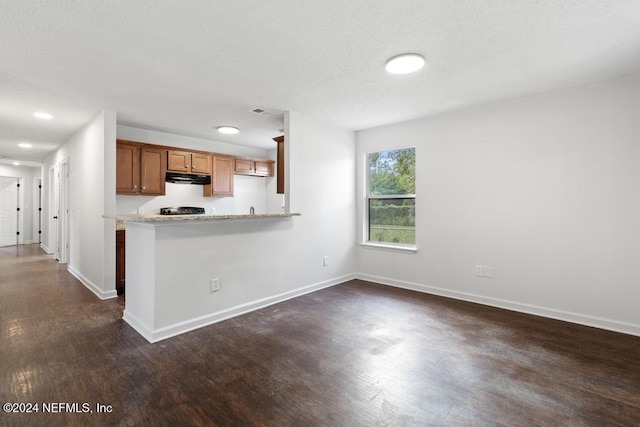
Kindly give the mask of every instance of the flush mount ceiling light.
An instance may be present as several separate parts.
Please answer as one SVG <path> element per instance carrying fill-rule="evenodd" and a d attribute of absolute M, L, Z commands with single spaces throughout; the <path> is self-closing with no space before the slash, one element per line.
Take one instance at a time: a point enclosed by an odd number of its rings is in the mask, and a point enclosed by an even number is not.
<path fill-rule="evenodd" d="M 34 112 L 33 115 L 34 117 L 45 120 L 49 120 L 53 119 L 53 116 L 50 114 L 46 112 L 40 111 L 36 112 Z"/>
<path fill-rule="evenodd" d="M 385 67 L 386 71 L 393 74 L 406 74 L 414 72 L 422 68 L 426 62 L 422 55 L 414 53 L 407 53 L 394 56 L 387 61 Z"/>
<path fill-rule="evenodd" d="M 221 126 L 217 127 L 218 132 L 225 134 L 236 134 L 240 132 L 239 128 L 232 126 Z"/>
<path fill-rule="evenodd" d="M 19 143 L 18 146 L 22 148 L 32 148 L 32 144 L 28 143 Z"/>

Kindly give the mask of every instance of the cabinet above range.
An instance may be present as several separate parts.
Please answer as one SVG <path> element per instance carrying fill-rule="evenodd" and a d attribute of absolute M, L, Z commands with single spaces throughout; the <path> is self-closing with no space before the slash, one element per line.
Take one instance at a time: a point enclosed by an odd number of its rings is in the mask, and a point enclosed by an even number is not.
<path fill-rule="evenodd" d="M 211 173 L 211 163 L 212 155 L 205 153 L 170 149 L 167 152 L 167 170 L 169 171 L 193 173 Z"/>

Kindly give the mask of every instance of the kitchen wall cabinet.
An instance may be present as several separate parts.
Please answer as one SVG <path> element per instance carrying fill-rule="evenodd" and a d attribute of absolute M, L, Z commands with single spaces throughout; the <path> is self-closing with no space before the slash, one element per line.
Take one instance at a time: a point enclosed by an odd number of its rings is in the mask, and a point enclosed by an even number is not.
<path fill-rule="evenodd" d="M 116 151 L 116 194 L 129 195 L 165 195 L 165 175 L 166 169 L 165 150 L 159 147 L 147 146 L 143 144 L 136 144 L 118 139 Z"/>
<path fill-rule="evenodd" d="M 117 140 L 116 171 L 116 195 L 165 195 L 165 176 L 167 171 L 187 173 L 195 173 L 210 174 L 212 183 L 203 187 L 203 193 L 204 197 L 219 196 L 234 196 L 234 174 L 238 174 L 262 177 L 274 177 L 274 160 L 244 158 L 227 155 L 178 149 L 174 147 L 163 146 L 123 140 Z"/>
<path fill-rule="evenodd" d="M 254 176 L 269 177 L 273 176 L 274 172 L 274 161 L 258 159 L 236 158 L 234 164 L 234 173 L 237 174 Z"/>
<path fill-rule="evenodd" d="M 192 173 L 198 173 L 209 174 L 211 170 L 211 156 L 210 154 L 179 150 L 167 150 L 167 169 L 170 171 Z"/>
<path fill-rule="evenodd" d="M 140 194 L 140 146 L 123 143 L 118 141 L 116 151 L 116 194 Z"/>
<path fill-rule="evenodd" d="M 234 158 L 226 156 L 213 156 L 212 161 L 212 168 L 211 175 L 213 184 L 204 186 L 204 196 L 233 196 L 233 182 Z"/>
<path fill-rule="evenodd" d="M 277 151 L 276 170 L 277 190 L 277 194 L 285 194 L 284 175 L 284 162 L 285 154 L 284 135 L 276 137 L 272 139 L 277 143 Z"/>

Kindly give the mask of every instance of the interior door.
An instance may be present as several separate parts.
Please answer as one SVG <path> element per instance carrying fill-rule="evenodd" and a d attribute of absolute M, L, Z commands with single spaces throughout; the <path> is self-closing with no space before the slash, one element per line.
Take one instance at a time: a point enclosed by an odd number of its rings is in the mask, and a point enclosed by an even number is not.
<path fill-rule="evenodd" d="M 59 164 L 58 203 L 59 245 L 59 249 L 60 255 L 58 259 L 60 263 L 68 263 L 69 259 L 69 162 L 67 160 Z"/>
<path fill-rule="evenodd" d="M 50 250 L 52 250 L 56 260 L 60 260 L 60 244 L 59 240 L 60 232 L 60 223 L 59 219 L 60 215 L 60 176 L 59 165 L 56 165 L 50 169 L 50 181 L 51 185 L 50 198 L 50 208 L 51 206 L 49 222 L 50 220 Z"/>
<path fill-rule="evenodd" d="M 18 181 L 16 178 L 0 177 L 0 246 L 16 245 L 18 242 L 17 228 L 18 218 L 17 214 L 18 202 L 18 189 L 17 185 Z"/>

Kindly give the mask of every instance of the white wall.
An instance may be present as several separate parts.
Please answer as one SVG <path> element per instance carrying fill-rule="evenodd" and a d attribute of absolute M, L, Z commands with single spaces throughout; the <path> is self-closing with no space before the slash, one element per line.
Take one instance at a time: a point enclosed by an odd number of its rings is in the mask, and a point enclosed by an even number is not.
<path fill-rule="evenodd" d="M 21 188 L 20 196 L 21 198 L 21 231 L 21 243 L 27 244 L 32 243 L 37 243 L 39 240 L 38 234 L 39 228 L 39 217 L 38 212 L 39 202 L 38 200 L 39 196 L 38 181 L 41 177 L 41 167 L 19 166 L 0 163 L 0 176 L 17 178 L 20 180 Z"/>
<path fill-rule="evenodd" d="M 252 205 L 255 209 L 256 213 L 279 212 L 273 208 L 280 203 L 281 197 L 276 197 L 275 177 L 254 177 L 234 175 L 234 197 L 203 197 L 203 186 L 166 183 L 166 194 L 162 196 L 156 196 L 120 195 L 116 196 L 116 212 L 120 214 L 133 213 L 158 214 L 161 207 L 174 206 L 193 206 L 204 207 L 207 213 L 224 214 L 247 214 Z M 124 126 L 117 126 L 117 138 L 146 143 L 213 152 L 218 153 L 275 160 L 275 150 L 264 150 L 214 141 Z"/>
<path fill-rule="evenodd" d="M 640 271 L 637 267 L 640 243 L 640 145 L 638 141 L 640 133 L 640 75 L 628 78 L 357 132 L 358 180 L 358 219 L 362 222 L 364 185 L 364 157 L 366 152 L 410 145 L 416 145 L 417 167 L 417 254 L 399 253 L 362 247 L 358 248 L 358 276 L 370 280 L 494 305 L 640 335 Z M 475 277 L 475 265 L 495 267 L 495 279 Z M 358 227 L 358 242 L 363 240 L 362 227 Z"/>
<path fill-rule="evenodd" d="M 105 110 L 69 139 L 62 147 L 47 158 L 43 167 L 43 199 L 48 201 L 49 187 L 49 168 L 68 160 L 69 164 L 69 208 L 69 235 L 70 255 L 68 265 L 69 271 L 101 298 L 115 297 L 115 225 L 113 221 L 104 221 L 102 214 L 115 211 L 115 140 L 116 114 Z M 49 246 L 48 221 L 43 221 L 43 245 Z M 42 218 L 50 218 L 48 205 Z"/>

